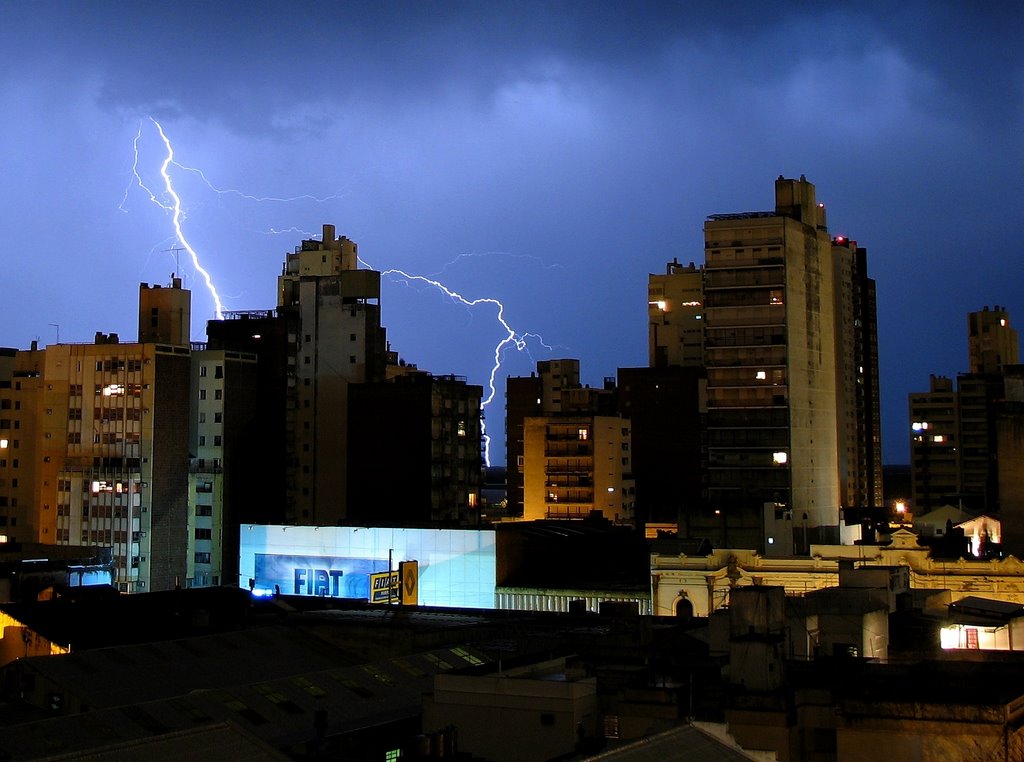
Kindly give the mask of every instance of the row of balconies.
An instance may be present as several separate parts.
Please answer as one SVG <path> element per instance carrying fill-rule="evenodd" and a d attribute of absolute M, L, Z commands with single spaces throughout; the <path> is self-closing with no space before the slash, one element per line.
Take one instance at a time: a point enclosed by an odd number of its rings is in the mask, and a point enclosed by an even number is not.
<path fill-rule="evenodd" d="M 215 474 L 222 473 L 223 470 L 220 459 L 189 458 L 189 473 L 195 474 L 204 473 L 208 473 Z"/>
<path fill-rule="evenodd" d="M 720 270 L 710 269 L 705 272 L 704 283 L 705 291 L 713 289 L 771 286 L 782 286 L 785 282 L 785 271 L 782 266 L 776 267 L 767 267 L 751 270 L 742 269 L 738 270 L 724 269 Z"/>
<path fill-rule="evenodd" d="M 545 467 L 545 474 L 549 476 L 556 475 L 591 475 L 593 472 L 593 464 L 592 459 L 574 458 L 572 459 L 553 459 L 546 462 Z"/>
<path fill-rule="evenodd" d="M 555 442 L 547 441 L 545 447 L 545 456 L 550 458 L 565 457 L 591 456 L 593 453 L 593 445 L 588 441 L 581 441 L 577 439 L 560 442 Z"/>
<path fill-rule="evenodd" d="M 545 511 L 546 518 L 551 519 L 581 519 L 589 517 L 594 508 L 592 503 L 577 505 L 559 505 L 556 507 L 548 506 Z"/>
<path fill-rule="evenodd" d="M 545 494 L 545 504 L 578 503 L 593 503 L 593 490 L 553 490 L 549 489 Z"/>
<path fill-rule="evenodd" d="M 593 487 L 593 477 L 589 472 L 585 473 L 574 473 L 570 474 L 560 473 L 553 473 L 548 472 L 547 487 Z"/>

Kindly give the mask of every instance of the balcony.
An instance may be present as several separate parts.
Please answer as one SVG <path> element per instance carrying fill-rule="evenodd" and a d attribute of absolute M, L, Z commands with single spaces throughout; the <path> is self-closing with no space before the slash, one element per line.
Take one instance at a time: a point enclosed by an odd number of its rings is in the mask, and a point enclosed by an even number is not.
<path fill-rule="evenodd" d="M 562 476 L 591 477 L 593 472 L 593 464 L 590 458 L 557 458 L 548 461 L 545 465 L 545 473 L 549 478 L 549 482 L 552 477 Z"/>
<path fill-rule="evenodd" d="M 547 440 L 545 448 L 545 456 L 550 458 L 555 457 L 581 457 L 585 456 L 590 457 L 593 453 L 593 447 L 591 441 L 582 441 L 575 438 L 574 439 L 562 441 L 555 441 Z"/>
<path fill-rule="evenodd" d="M 583 505 L 567 505 L 549 506 L 545 512 L 546 519 L 587 519 L 594 510 L 593 504 L 585 504 Z"/>
<path fill-rule="evenodd" d="M 564 504 L 593 503 L 593 490 L 582 488 L 549 488 L 546 492 L 545 499 L 545 503 L 549 505 Z"/>
<path fill-rule="evenodd" d="M 547 487 L 593 487 L 593 478 L 589 472 L 585 474 L 575 473 L 570 474 L 560 473 L 551 474 L 549 471 L 549 477 L 546 484 Z"/>
<path fill-rule="evenodd" d="M 705 276 L 705 290 L 770 286 L 783 287 L 785 280 L 785 271 L 782 266 L 761 268 L 753 270 L 725 270 L 721 271 L 709 270 Z"/>
<path fill-rule="evenodd" d="M 189 458 L 189 473 L 195 474 L 202 473 L 218 474 L 222 473 L 223 469 L 219 459 Z"/>

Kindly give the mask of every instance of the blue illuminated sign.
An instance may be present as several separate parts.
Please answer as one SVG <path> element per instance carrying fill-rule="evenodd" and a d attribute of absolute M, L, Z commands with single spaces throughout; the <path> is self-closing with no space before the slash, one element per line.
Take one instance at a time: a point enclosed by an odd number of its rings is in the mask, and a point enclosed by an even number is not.
<path fill-rule="evenodd" d="M 354 558 L 330 556 L 278 555 L 256 553 L 255 558 L 255 584 L 257 588 L 278 589 L 283 593 L 293 595 L 359 598 L 369 598 L 369 574 L 387 570 L 387 561 L 364 558 Z"/>

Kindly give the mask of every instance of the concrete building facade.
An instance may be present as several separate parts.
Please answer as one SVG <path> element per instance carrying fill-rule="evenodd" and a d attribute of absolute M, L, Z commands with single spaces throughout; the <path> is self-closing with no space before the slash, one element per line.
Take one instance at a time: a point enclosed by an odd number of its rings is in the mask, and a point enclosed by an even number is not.
<path fill-rule="evenodd" d="M 882 485 L 881 418 L 880 406 L 876 292 L 875 283 L 867 274 L 867 251 L 845 236 L 835 236 L 832 247 L 835 287 L 834 292 L 837 399 L 841 506 L 874 509 L 884 506 Z"/>
<path fill-rule="evenodd" d="M 349 469 L 359 477 L 348 480 L 349 520 L 391 526 L 434 524 L 473 525 L 479 522 L 480 494 L 482 471 L 480 409 L 482 386 L 467 384 L 464 377 L 406 373 L 385 382 L 351 384 L 348 422 L 350 447 Z M 382 486 L 399 479 L 401 490 L 382 492 Z"/>
<path fill-rule="evenodd" d="M 596 389 L 580 385 L 579 361 L 574 358 L 538 362 L 536 373 L 527 378 L 508 378 L 506 389 L 506 429 L 508 461 L 508 496 L 513 511 L 521 510 L 521 516 L 527 520 L 550 518 L 583 519 L 595 512 L 616 523 L 632 523 L 634 518 L 635 485 L 632 473 L 630 420 L 618 414 L 613 380 L 606 379 L 605 388 Z"/>
<path fill-rule="evenodd" d="M 891 545 L 885 546 L 814 545 L 810 558 L 778 558 L 766 556 L 751 550 L 721 549 L 705 556 L 652 554 L 652 607 L 654 615 L 675 616 L 684 600 L 694 616 L 706 616 L 729 605 L 732 589 L 748 585 L 765 585 L 784 587 L 787 595 L 802 595 L 839 584 L 841 568 L 852 561 L 859 570 L 906 567 L 910 588 L 949 592 L 951 602 L 973 594 L 995 600 L 1024 604 L 1024 563 L 1014 557 L 984 561 L 946 560 L 931 557 L 929 548 L 919 545 L 914 534 L 904 529 L 893 533 Z"/>
<path fill-rule="evenodd" d="M 914 392 L 909 395 L 913 491 L 916 511 L 927 512 L 947 503 L 960 505 L 978 512 L 998 512 L 1001 502 L 1000 457 L 997 419 L 1006 419 L 1012 407 L 1005 404 L 1011 393 L 1007 386 L 1007 378 L 1019 361 L 1018 333 L 1011 327 L 1007 310 L 997 307 L 968 313 L 968 351 L 970 372 L 957 375 L 955 384 L 948 378 L 932 376 L 930 392 Z"/>
<path fill-rule="evenodd" d="M 631 470 L 630 450 L 631 436 L 630 421 L 619 416 L 567 415 L 560 416 L 528 417 L 524 423 L 524 519 L 585 519 L 596 512 L 613 523 L 628 524 L 633 522 L 635 488 Z"/>
<path fill-rule="evenodd" d="M 185 584 L 187 544 L 188 427 L 190 347 L 159 344 L 120 344 L 116 336 L 99 334 L 95 344 L 59 344 L 45 349 L 42 435 L 39 503 L 36 508 L 41 530 L 39 540 L 74 545 L 112 547 L 116 566 L 116 586 L 123 592 L 171 589 Z"/>
<path fill-rule="evenodd" d="M 704 362 L 703 301 L 703 270 L 691 262 L 688 266 L 681 265 L 676 259 L 667 264 L 665 275 L 649 275 L 648 290 L 649 366 L 653 368 L 702 366 Z"/>
<path fill-rule="evenodd" d="M 832 244 L 827 231 L 824 207 L 816 202 L 814 186 L 804 179 L 791 180 L 780 177 L 776 182 L 775 211 L 712 215 L 705 225 L 704 327 L 707 370 L 709 475 L 706 531 L 715 544 L 764 548 L 763 509 L 769 504 L 816 540 L 839 540 L 840 506 L 837 428 L 837 393 Z"/>
<path fill-rule="evenodd" d="M 256 405 L 256 355 L 226 350 L 212 350 L 201 344 L 193 344 L 191 371 L 191 397 L 193 404 L 190 412 L 188 510 L 188 541 L 186 586 L 215 586 L 237 578 L 238 527 L 245 504 L 265 499 L 260 486 L 262 480 L 253 466 L 253 451 L 259 447 L 260 439 L 255 432 L 260 415 Z"/>
<path fill-rule="evenodd" d="M 38 451 L 40 440 L 32 434 L 39 428 L 42 412 L 42 371 L 45 354 L 33 341 L 32 350 L 22 351 L 11 348 L 0 349 L 0 538 L 5 542 L 33 541 L 44 534 L 35 506 L 39 504 L 39 487 L 42 481 L 37 477 L 42 464 Z M 45 534 L 51 543 L 52 527 L 47 525 Z"/>
<path fill-rule="evenodd" d="M 357 245 L 345 236 L 336 237 L 334 225 L 323 225 L 322 240 L 306 239 L 287 256 L 278 284 L 278 313 L 297 315 L 293 368 L 294 386 L 288 391 L 295 404 L 287 406 L 287 437 L 290 449 L 286 463 L 286 520 L 302 523 L 335 524 L 347 517 L 348 401 L 349 384 L 384 380 L 387 348 L 380 312 L 380 272 L 358 269 Z"/>
<path fill-rule="evenodd" d="M 874 281 L 868 277 L 866 251 L 845 237 L 828 235 L 824 205 L 817 202 L 813 183 L 780 177 L 776 180 L 774 210 L 711 215 L 704 226 L 705 262 L 702 268 L 670 262 L 664 275 L 650 275 L 648 294 L 650 361 L 652 367 L 690 366 L 706 368 L 706 414 L 703 425 L 707 475 L 700 504 L 692 500 L 679 518 L 688 536 L 705 538 L 717 545 L 762 548 L 771 553 L 806 553 L 810 542 L 851 542 L 858 534 L 857 527 L 845 528 L 841 508 L 874 508 L 882 504 L 880 409 L 878 386 L 877 327 Z"/>
<path fill-rule="evenodd" d="M 969 368 L 971 373 L 999 373 L 1004 365 L 1012 365 L 1019 364 L 1019 338 L 1016 330 L 1010 326 L 1010 318 L 1006 309 L 997 305 L 992 309 L 985 305 L 984 310 L 968 313 L 968 342 Z"/>

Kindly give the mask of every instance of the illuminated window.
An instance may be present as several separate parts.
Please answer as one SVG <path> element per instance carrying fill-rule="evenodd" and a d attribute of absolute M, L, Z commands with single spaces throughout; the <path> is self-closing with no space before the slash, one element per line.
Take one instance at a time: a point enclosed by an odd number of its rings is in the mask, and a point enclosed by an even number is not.
<path fill-rule="evenodd" d="M 935 435 L 932 437 L 932 441 L 936 443 L 943 443 L 946 441 L 946 437 L 942 435 Z"/>
<path fill-rule="evenodd" d="M 759 380 L 765 380 L 767 379 L 767 375 L 766 371 L 762 370 L 760 370 L 756 372 L 756 379 Z"/>
<path fill-rule="evenodd" d="M 581 441 L 586 441 L 589 437 L 589 433 L 588 429 L 584 428 L 578 428 L 578 439 Z"/>
<path fill-rule="evenodd" d="M 0 439 L 0 449 L 7 449 L 9 445 L 9 440 L 7 439 Z"/>
<path fill-rule="evenodd" d="M 461 420 L 457 424 L 457 435 L 460 437 L 466 437 L 466 426 L 465 421 Z"/>
<path fill-rule="evenodd" d="M 770 291 L 769 300 L 771 305 L 775 306 L 779 306 L 783 304 L 783 293 L 781 289 L 774 289 Z"/>
<path fill-rule="evenodd" d="M 929 423 L 921 421 L 916 421 L 912 423 L 911 427 L 913 431 L 917 432 L 929 429 Z"/>
<path fill-rule="evenodd" d="M 773 462 L 777 465 L 785 465 L 788 461 L 788 454 L 784 451 L 778 451 L 773 453 Z"/>

